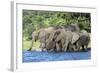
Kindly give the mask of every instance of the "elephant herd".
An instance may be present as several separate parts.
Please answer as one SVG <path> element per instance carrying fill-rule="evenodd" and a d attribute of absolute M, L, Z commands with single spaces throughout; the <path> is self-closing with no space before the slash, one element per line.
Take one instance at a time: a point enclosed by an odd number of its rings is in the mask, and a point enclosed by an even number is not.
<path fill-rule="evenodd" d="M 38 40 L 40 41 L 40 49 L 41 47 L 42 51 L 53 52 L 60 52 L 75 51 L 86 51 L 89 43 L 90 41 L 90 37 L 89 33 L 85 30 L 80 30 L 79 26 L 76 24 L 72 24 L 68 25 L 55 27 L 41 28 L 40 30 L 36 31 L 35 30 L 32 34 L 32 42 L 30 48 L 27 50 L 30 51 L 32 50 L 32 46 L 35 45 L 32 43 Z"/>

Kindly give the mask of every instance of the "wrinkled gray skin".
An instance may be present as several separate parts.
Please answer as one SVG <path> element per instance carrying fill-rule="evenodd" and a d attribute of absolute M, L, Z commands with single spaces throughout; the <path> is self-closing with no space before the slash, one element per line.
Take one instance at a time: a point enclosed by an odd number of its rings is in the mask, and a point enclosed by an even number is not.
<path fill-rule="evenodd" d="M 76 43 L 75 41 L 76 47 L 79 51 L 86 51 L 87 50 L 90 39 L 89 33 L 87 31 L 83 30 L 82 30 L 80 34 L 80 37 Z"/>
<path fill-rule="evenodd" d="M 57 30 L 56 30 L 53 36 L 53 41 L 55 42 L 56 48 L 57 53 L 58 52 L 63 51 L 64 52 L 68 51 L 68 49 L 69 43 L 73 44 L 74 43 L 79 39 L 79 35 L 78 34 L 71 31 L 67 31 L 64 29 L 59 29 Z"/>
<path fill-rule="evenodd" d="M 75 33 L 75 34 L 79 34 L 75 37 L 77 38 L 76 42 L 72 43 L 74 42 L 68 44 L 68 48 L 70 51 L 74 50 L 72 51 L 77 51 L 86 50 L 89 42 L 90 41 L 90 37 L 88 32 L 84 30 L 83 29 L 80 33 L 80 29 L 78 25 L 76 24 L 70 24 L 72 25 L 67 25 L 65 28 L 66 31 L 71 31 Z M 81 50 L 81 48 L 82 48 L 82 49 Z"/>
<path fill-rule="evenodd" d="M 76 46 L 73 45 L 73 43 L 77 41 L 79 38 L 79 34 L 75 32 L 79 32 L 80 30 L 80 29 L 77 24 L 70 24 L 72 25 L 68 25 L 65 27 L 66 26 L 59 28 L 61 29 L 58 29 L 54 31 L 53 31 L 48 40 L 47 43 L 46 47 L 48 51 L 54 51 L 59 52 L 63 51 L 72 50 L 72 49 L 76 50 Z M 73 41 L 72 39 L 73 37 Z"/>
<path fill-rule="evenodd" d="M 46 42 L 46 48 L 48 52 L 54 52 L 56 49 L 56 44 L 54 40 L 53 41 L 54 30 L 50 35 Z"/>
<path fill-rule="evenodd" d="M 69 47 L 70 51 L 86 51 L 87 50 L 90 39 L 89 33 L 87 31 L 83 30 L 80 32 L 79 33 L 79 38 L 76 42 L 72 43 L 69 44 Z M 76 32 L 75 31 L 75 33 L 76 33 Z M 77 37 L 78 37 L 78 36 L 77 35 Z"/>
<path fill-rule="evenodd" d="M 64 28 L 66 31 L 79 32 L 80 32 L 80 28 L 79 28 L 78 24 L 71 24 L 69 25 L 65 25 Z"/>
<path fill-rule="evenodd" d="M 40 41 L 40 48 L 42 48 L 42 51 L 45 50 L 46 45 L 46 41 L 49 37 L 49 35 L 50 35 L 53 30 L 54 32 L 54 27 L 50 27 L 48 28 L 43 28 L 38 31 L 34 31 L 32 34 L 32 39 L 31 43 L 32 41 L 30 48 L 29 47 L 28 51 L 31 51 L 34 44 L 32 43 L 38 40 Z"/>

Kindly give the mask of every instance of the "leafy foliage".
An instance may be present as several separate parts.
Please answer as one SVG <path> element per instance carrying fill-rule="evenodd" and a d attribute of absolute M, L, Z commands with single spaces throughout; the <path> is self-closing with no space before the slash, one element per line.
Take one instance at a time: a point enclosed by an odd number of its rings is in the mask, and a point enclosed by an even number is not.
<path fill-rule="evenodd" d="M 89 31 L 90 33 L 91 27 L 90 29 L 91 20 L 90 13 L 84 13 L 70 12 L 63 12 L 49 11 L 43 11 L 29 10 L 23 10 L 23 34 L 25 37 L 32 38 L 30 36 L 33 31 L 36 30 L 37 30 L 43 27 L 46 27 L 55 26 L 53 27 L 67 25 L 73 23 L 74 23 L 78 24 L 81 30 L 84 29 Z"/>

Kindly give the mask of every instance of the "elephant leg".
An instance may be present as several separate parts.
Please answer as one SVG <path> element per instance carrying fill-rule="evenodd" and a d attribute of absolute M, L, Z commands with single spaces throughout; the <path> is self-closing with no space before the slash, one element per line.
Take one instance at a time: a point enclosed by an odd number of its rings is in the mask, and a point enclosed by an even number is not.
<path fill-rule="evenodd" d="M 57 52 L 60 51 L 60 47 L 58 43 L 56 43 L 56 50 Z"/>
<path fill-rule="evenodd" d="M 88 50 L 88 46 L 87 48 L 88 45 L 84 45 L 85 47 L 83 50 L 83 51 L 87 51 Z"/>
<path fill-rule="evenodd" d="M 81 46 L 80 42 L 76 42 L 76 47 L 77 51 L 81 51 Z"/>
<path fill-rule="evenodd" d="M 62 52 L 64 52 L 65 46 L 65 44 L 63 44 L 62 48 Z"/>
<path fill-rule="evenodd" d="M 41 44 L 42 45 L 40 42 L 39 48 L 41 48 Z"/>
<path fill-rule="evenodd" d="M 88 45 L 87 43 L 86 46 L 85 50 L 89 50 Z"/>
<path fill-rule="evenodd" d="M 71 51 L 72 51 L 74 45 L 72 45 L 71 42 L 68 46 L 68 50 Z"/>
<path fill-rule="evenodd" d="M 31 51 L 33 46 L 33 42 L 35 41 L 32 40 L 30 48 L 29 47 L 28 51 Z"/>
<path fill-rule="evenodd" d="M 40 44 L 39 48 L 43 48 L 44 43 L 40 43 Z"/>
<path fill-rule="evenodd" d="M 85 51 L 84 45 L 82 45 L 82 51 Z"/>
<path fill-rule="evenodd" d="M 77 51 L 77 49 L 76 45 L 73 45 L 73 51 Z"/>
<path fill-rule="evenodd" d="M 40 45 L 40 49 L 41 47 L 42 51 L 45 51 L 45 46 L 46 48 L 45 43 L 41 43 Z"/>
<path fill-rule="evenodd" d="M 64 51 L 65 53 L 68 49 L 68 44 L 69 42 L 68 41 L 65 43 L 63 49 L 64 47 Z"/>

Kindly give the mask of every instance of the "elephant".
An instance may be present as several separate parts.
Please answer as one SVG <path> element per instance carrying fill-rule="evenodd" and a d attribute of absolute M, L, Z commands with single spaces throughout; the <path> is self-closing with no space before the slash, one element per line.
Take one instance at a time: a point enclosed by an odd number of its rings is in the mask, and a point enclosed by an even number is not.
<path fill-rule="evenodd" d="M 33 31 L 31 36 L 32 38 L 30 48 L 29 47 L 28 51 L 31 51 L 33 46 L 33 42 L 36 42 L 38 39 L 38 34 L 40 34 L 36 31 L 34 31 L 34 33 Z"/>
<path fill-rule="evenodd" d="M 51 51 L 61 52 L 62 50 L 63 52 L 70 51 L 77 51 L 86 50 L 88 45 L 90 39 L 89 34 L 89 33 L 84 30 L 80 31 L 82 32 L 73 31 L 75 32 L 69 31 L 64 30 L 66 29 L 58 29 L 52 32 L 54 33 L 49 37 L 49 41 L 47 43 L 47 47 L 49 44 L 49 48 L 46 49 L 49 49 Z M 83 47 L 82 48 L 82 49 L 79 48 Z M 84 48 L 85 46 L 86 48 Z"/>
<path fill-rule="evenodd" d="M 65 26 L 67 27 L 61 26 L 62 27 L 57 26 L 59 27 L 54 27 L 42 28 L 37 31 L 34 31 L 32 34 L 32 42 L 30 48 L 27 50 L 30 51 L 32 50 L 32 46 L 35 45 L 32 43 L 38 40 L 40 41 L 40 49 L 41 47 L 42 51 L 47 50 L 49 52 L 54 52 L 52 51 L 56 52 L 60 52 L 73 51 L 86 50 L 86 49 L 90 39 L 89 35 L 87 31 L 83 30 L 80 32 L 80 29 L 78 25 L 76 24 L 73 24 L 69 25 Z M 82 46 L 82 50 L 81 48 Z M 85 46 L 86 48 L 84 48 Z"/>
<path fill-rule="evenodd" d="M 32 38 L 30 48 L 27 50 L 30 51 L 32 50 L 32 46 L 34 45 L 33 42 L 36 42 L 38 39 L 40 42 L 40 48 L 43 50 L 41 51 L 45 50 L 46 45 L 46 41 L 49 37 L 50 33 L 54 31 L 55 28 L 53 27 L 50 27 L 46 28 L 41 28 L 40 30 L 32 32 Z"/>
<path fill-rule="evenodd" d="M 80 28 L 79 28 L 78 24 L 71 24 L 69 25 L 64 25 L 64 27 L 66 31 L 70 31 L 75 32 L 75 31 L 80 32 Z"/>
<path fill-rule="evenodd" d="M 54 40 L 53 41 L 54 30 L 50 35 L 46 42 L 46 48 L 48 52 L 54 52 L 56 49 L 56 44 Z"/>
<path fill-rule="evenodd" d="M 76 44 L 76 48 L 80 51 L 86 51 L 87 50 L 90 39 L 90 36 L 88 32 L 84 30 L 83 29 L 80 33 L 80 37 L 79 37 L 78 41 L 77 41 L 73 44 Z M 81 47 L 82 47 L 82 48 L 81 49 Z"/>
<path fill-rule="evenodd" d="M 59 29 L 57 30 L 56 30 L 53 36 L 53 41 L 54 41 L 56 46 L 56 50 L 57 52 L 61 51 L 65 52 L 69 50 L 67 49 L 71 49 L 69 47 L 69 44 L 72 44 L 76 42 L 79 38 L 79 34 L 75 32 L 69 31 L 64 30 L 66 29 Z"/>
<path fill-rule="evenodd" d="M 56 48 L 60 47 L 59 48 L 59 53 L 61 50 L 62 46 L 61 42 L 56 42 L 54 38 L 56 37 L 55 33 L 58 29 L 57 29 L 53 31 L 50 35 L 46 43 L 46 48 L 48 52 L 58 52 L 58 50 Z M 59 30 L 60 30 L 61 29 L 59 29 Z"/>

